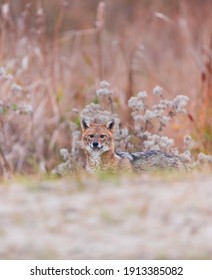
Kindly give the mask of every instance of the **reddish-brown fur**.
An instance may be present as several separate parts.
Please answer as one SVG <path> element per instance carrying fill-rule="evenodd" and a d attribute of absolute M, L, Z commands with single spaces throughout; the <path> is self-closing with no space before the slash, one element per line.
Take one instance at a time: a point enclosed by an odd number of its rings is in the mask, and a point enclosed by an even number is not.
<path fill-rule="evenodd" d="M 108 123 L 104 124 L 89 123 L 87 120 L 83 119 L 82 122 L 82 146 L 85 152 L 86 158 L 86 169 L 92 173 L 99 170 L 110 171 L 110 172 L 115 171 L 126 169 L 131 169 L 130 161 L 126 158 L 122 158 L 115 153 L 113 132 L 114 122 L 112 119 Z"/>
<path fill-rule="evenodd" d="M 85 152 L 86 156 L 86 168 L 89 172 L 93 173 L 96 171 L 100 170 L 112 172 L 116 172 L 122 170 L 132 170 L 138 173 L 143 172 L 148 170 L 171 169 L 175 169 L 183 171 L 187 171 L 186 167 L 182 161 L 178 156 L 168 154 L 161 151 L 156 151 L 152 150 L 144 152 L 131 153 L 125 152 L 115 153 L 113 132 L 114 124 L 114 120 L 111 120 L 105 124 L 100 124 L 92 123 L 90 124 L 88 120 L 83 119 L 81 124 L 83 133 L 82 134 L 82 146 Z"/>

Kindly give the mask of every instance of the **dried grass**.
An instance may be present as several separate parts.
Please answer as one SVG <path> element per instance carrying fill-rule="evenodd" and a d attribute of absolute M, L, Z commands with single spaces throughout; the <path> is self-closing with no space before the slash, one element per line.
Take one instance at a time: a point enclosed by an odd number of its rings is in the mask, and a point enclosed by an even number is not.
<path fill-rule="evenodd" d="M 196 143 L 192 149 L 196 152 L 212 153 L 211 136 L 211 51 L 210 42 L 212 25 L 210 16 L 211 8 L 210 1 L 195 1 L 191 4 L 178 2 L 172 3 L 161 1 L 150 4 L 146 2 L 136 1 L 132 4 L 127 1 L 109 1 L 104 2 L 86 1 L 50 1 L 37 1 L 30 4 L 25 1 L 9 1 L 1 4 L 0 39 L 0 57 L 1 61 L 0 78 L 1 91 L 0 96 L 0 159 L 1 173 L 5 175 L 9 173 L 37 173 L 39 165 L 43 171 L 51 170 L 60 160 L 59 150 L 63 147 L 73 151 L 71 136 L 75 125 L 79 126 L 79 113 L 89 102 L 98 102 L 95 93 L 100 81 L 104 79 L 108 80 L 114 89 L 113 96 L 113 103 L 114 109 L 122 121 L 121 125 L 130 129 L 132 125 L 131 111 L 127 108 L 127 100 L 141 90 L 151 91 L 158 84 L 162 86 L 168 95 L 168 100 L 179 94 L 188 95 L 191 101 L 188 110 L 188 118 L 180 118 L 174 121 L 166 133 L 180 143 L 184 134 L 191 134 Z M 150 103 L 155 104 L 157 100 L 153 96 Z"/>

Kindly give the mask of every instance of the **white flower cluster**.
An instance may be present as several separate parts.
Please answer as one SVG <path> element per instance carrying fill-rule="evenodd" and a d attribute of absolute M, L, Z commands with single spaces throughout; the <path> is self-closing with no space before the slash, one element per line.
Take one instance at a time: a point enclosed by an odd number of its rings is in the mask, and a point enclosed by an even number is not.
<path fill-rule="evenodd" d="M 68 160 L 69 156 L 69 154 L 68 149 L 63 148 L 61 149 L 60 150 L 60 154 L 63 160 L 64 161 Z"/>
<path fill-rule="evenodd" d="M 169 100 L 163 99 L 157 104 L 152 106 L 152 110 L 164 111 L 164 110 L 172 108 L 173 104 L 173 102 Z"/>
<path fill-rule="evenodd" d="M 119 128 L 119 126 L 116 126 L 115 133 L 115 141 L 116 149 L 121 151 L 126 150 L 126 148 L 128 145 L 130 141 L 131 135 L 130 137 L 129 132 L 127 128 Z"/>
<path fill-rule="evenodd" d="M 77 128 L 74 123 L 71 123 L 70 128 L 73 129 L 72 134 L 72 145 L 71 152 L 70 152 L 65 148 L 61 148 L 60 151 L 60 155 L 62 158 L 63 163 L 61 163 L 52 170 L 51 173 L 57 175 L 64 175 L 69 174 L 70 171 L 75 171 L 78 169 L 83 167 L 84 163 L 81 153 L 81 133 Z"/>
<path fill-rule="evenodd" d="M 178 113 L 187 113 L 187 112 L 185 108 L 187 105 L 189 101 L 189 98 L 187 96 L 181 95 L 179 95 L 174 98 L 172 108 Z"/>
<path fill-rule="evenodd" d="M 199 153 L 198 156 L 198 161 L 202 163 L 207 163 L 212 164 L 212 155 L 207 155 L 203 153 Z"/>
<path fill-rule="evenodd" d="M 100 89 L 96 90 L 96 94 L 99 98 L 101 95 L 101 97 L 105 96 L 103 97 L 107 96 L 107 97 L 112 95 L 113 91 L 110 88 L 110 83 L 104 80 L 100 82 Z"/>
<path fill-rule="evenodd" d="M 143 99 L 148 97 L 147 91 L 140 91 L 137 95 L 137 96 L 139 99 Z"/>
<path fill-rule="evenodd" d="M 151 109 L 149 109 L 145 103 L 145 99 L 148 95 L 147 92 L 140 92 L 137 96 L 133 97 L 130 98 L 128 102 L 129 107 L 133 110 L 132 114 L 131 114 L 135 122 L 143 122 L 144 125 L 146 122 L 150 123 L 154 119 L 158 119 L 160 124 L 160 130 L 169 123 L 171 117 L 175 116 L 178 113 L 186 113 L 186 111 L 185 107 L 188 103 L 189 99 L 187 96 L 182 95 L 176 96 L 173 100 L 161 99 L 158 104 L 153 105 Z M 163 97 L 163 90 L 160 86 L 156 86 L 153 90 L 153 94 L 158 96 Z M 138 128 L 138 123 L 134 125 Z M 140 125 L 140 129 L 142 130 L 142 125 Z"/>
<path fill-rule="evenodd" d="M 86 105 L 82 111 L 80 115 L 81 119 L 84 117 L 89 118 L 91 122 L 96 122 L 103 123 L 107 121 L 111 118 L 111 113 L 109 111 L 105 111 L 101 110 L 101 106 L 98 104 L 91 103 L 91 104 Z"/>
<path fill-rule="evenodd" d="M 128 100 L 128 104 L 129 108 L 130 108 L 135 111 L 141 111 L 145 110 L 145 106 L 144 99 L 147 98 L 148 95 L 146 91 L 142 91 L 137 94 L 137 96 L 133 97 L 132 97 Z"/>
<path fill-rule="evenodd" d="M 155 150 L 170 151 L 170 149 L 174 144 L 174 140 L 166 136 L 160 136 L 156 134 L 150 134 L 152 133 L 145 131 L 142 136 L 148 140 L 146 140 L 143 142 L 145 150 L 151 150 L 149 149 Z"/>
<path fill-rule="evenodd" d="M 155 88 L 154 86 L 153 93 L 153 94 L 157 96 L 158 94 L 158 96 L 162 96 L 163 90 L 160 86 L 156 86 Z"/>
<path fill-rule="evenodd" d="M 151 109 L 148 109 L 148 107 L 145 103 L 145 100 L 148 96 L 147 91 L 142 91 L 144 92 L 139 92 L 136 97 L 131 97 L 128 102 L 129 107 L 134 111 L 131 114 L 134 121 L 135 130 L 138 132 L 139 131 L 144 131 L 145 128 L 146 130 L 146 125 L 151 123 L 154 119 L 158 119 L 160 126 L 160 130 L 161 132 L 162 128 L 168 124 L 170 120 L 170 116 L 169 116 L 167 111 L 173 106 L 173 102 L 165 99 L 160 100 L 158 104 L 154 105 L 153 105 Z M 157 86 L 153 89 L 153 94 L 162 97 L 163 90 L 161 87 Z M 164 114 L 167 113 L 167 115 Z"/>
<path fill-rule="evenodd" d="M 69 174 L 70 170 L 72 169 L 71 167 L 71 163 L 68 159 L 67 161 L 61 163 L 52 170 L 51 173 L 54 175 L 59 175 L 63 176 L 67 174 Z"/>
<path fill-rule="evenodd" d="M 192 139 L 190 135 L 185 135 L 183 140 L 184 144 L 188 146 L 191 142 Z"/>
<path fill-rule="evenodd" d="M 169 123 L 170 119 L 170 117 L 166 116 L 161 116 L 160 119 L 159 119 L 161 124 L 165 126 L 165 125 Z"/>
<path fill-rule="evenodd" d="M 154 119 L 159 117 L 162 113 L 161 111 L 155 110 L 151 111 L 153 110 L 146 110 L 145 112 L 144 119 L 145 117 L 146 121 L 150 121 Z"/>
<path fill-rule="evenodd" d="M 191 162 L 191 152 L 188 150 L 187 150 L 184 152 L 177 155 L 184 161 L 182 162 L 189 163 Z"/>
<path fill-rule="evenodd" d="M 5 69 L 5 67 L 0 67 L 0 81 L 4 82 L 8 82 L 10 87 L 10 91 L 12 94 L 7 104 L 4 103 L 2 106 L 0 104 L 0 111 L 2 112 L 9 111 L 7 110 L 14 112 L 14 110 L 16 114 L 27 114 L 25 115 L 31 114 L 33 113 L 33 109 L 31 105 L 23 101 L 25 97 L 28 97 L 28 95 L 23 96 L 24 88 L 20 85 L 15 82 L 14 79 L 13 75 L 7 72 L 8 64 Z"/>
<path fill-rule="evenodd" d="M 170 123 L 172 117 L 173 117 L 178 113 L 186 113 L 185 107 L 188 103 L 189 99 L 187 96 L 180 95 L 171 100 L 164 99 L 163 95 L 164 91 L 160 86 L 156 86 L 153 90 L 153 94 L 160 97 L 158 104 L 154 104 L 153 106 L 149 108 L 146 103 L 146 99 L 148 96 L 147 92 L 144 91 L 139 93 L 135 96 L 131 97 L 128 102 L 128 106 L 133 110 L 131 114 L 134 121 L 134 133 L 141 141 L 139 148 L 146 150 L 154 149 L 155 150 L 161 150 L 166 152 L 170 152 L 174 154 L 179 154 L 178 149 L 174 149 L 174 140 L 167 137 L 158 135 L 163 129 L 166 125 Z M 181 154 L 182 158 L 186 161 L 190 161 L 190 154 L 186 152 L 186 153 Z M 191 141 L 191 137 L 187 135 L 184 139 L 184 144 L 188 146 Z M 151 133 L 147 131 L 151 129 Z"/>

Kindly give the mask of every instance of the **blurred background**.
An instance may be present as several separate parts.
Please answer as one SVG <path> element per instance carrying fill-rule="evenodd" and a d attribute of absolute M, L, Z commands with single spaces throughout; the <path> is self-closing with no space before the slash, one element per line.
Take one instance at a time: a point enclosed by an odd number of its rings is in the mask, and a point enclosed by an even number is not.
<path fill-rule="evenodd" d="M 0 21 L 0 105 L 1 113 L 0 118 L 1 130 L 0 135 L 1 169 L 3 174 L 8 168 L 16 172 L 35 172 L 38 163 L 43 162 L 46 168 L 51 169 L 59 160 L 58 150 L 62 147 L 72 148 L 71 139 L 73 124 L 79 127 L 79 114 L 85 105 L 91 102 L 99 103 L 95 93 L 101 80 L 109 81 L 113 90 L 113 98 L 117 113 L 125 126 L 130 127 L 130 114 L 127 107 L 128 98 L 142 90 L 150 92 L 157 85 L 163 87 L 167 100 L 180 94 L 189 96 L 188 115 L 181 117 L 172 123 L 171 134 L 177 141 L 187 132 L 197 141 L 193 151 L 212 152 L 212 6 L 210 0 L 175 1 L 163 0 L 107 0 L 103 2 L 95 0 L 48 0 L 42 1 L 12 0 L 10 1 L 0 1 L 1 10 Z"/>

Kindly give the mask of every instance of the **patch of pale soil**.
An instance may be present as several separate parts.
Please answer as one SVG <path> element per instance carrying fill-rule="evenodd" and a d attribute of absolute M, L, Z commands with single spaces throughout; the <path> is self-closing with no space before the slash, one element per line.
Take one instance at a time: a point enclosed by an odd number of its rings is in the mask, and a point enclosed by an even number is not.
<path fill-rule="evenodd" d="M 116 178 L 103 181 L 84 176 L 80 178 L 67 178 L 53 181 L 11 182 L 6 184 L 0 183 L 0 259 L 162 259 L 212 259 L 212 174 L 195 174 L 187 176 L 172 178 L 157 176 L 149 176 Z"/>

